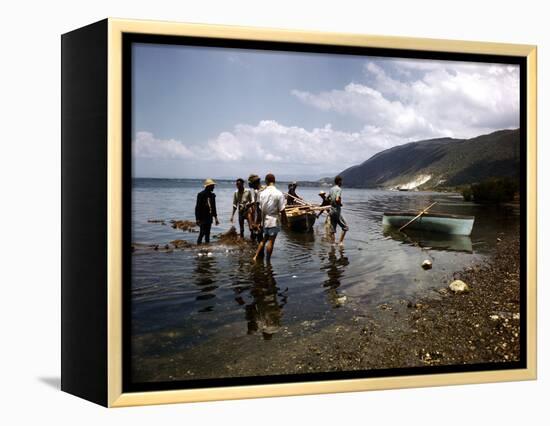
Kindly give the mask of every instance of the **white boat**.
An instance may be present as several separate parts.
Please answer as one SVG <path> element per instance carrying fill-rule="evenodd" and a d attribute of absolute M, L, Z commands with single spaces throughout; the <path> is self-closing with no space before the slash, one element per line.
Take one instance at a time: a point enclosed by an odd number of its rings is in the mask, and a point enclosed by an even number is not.
<path fill-rule="evenodd" d="M 406 227 L 406 229 L 412 229 L 433 232 L 438 232 L 453 235 L 470 235 L 474 224 L 475 216 L 467 216 L 447 214 L 437 213 L 425 213 L 420 217 Z M 400 228 L 419 214 L 416 212 L 384 212 L 382 222 L 384 226 L 390 226 L 396 228 Z"/>

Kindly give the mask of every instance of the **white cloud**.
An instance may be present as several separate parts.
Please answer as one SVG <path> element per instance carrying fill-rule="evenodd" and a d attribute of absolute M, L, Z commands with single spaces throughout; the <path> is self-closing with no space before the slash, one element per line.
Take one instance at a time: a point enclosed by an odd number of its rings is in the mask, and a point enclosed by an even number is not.
<path fill-rule="evenodd" d="M 151 132 L 141 131 L 136 133 L 136 137 L 132 145 L 134 157 L 142 158 L 180 159 L 189 159 L 194 157 L 194 153 L 182 143 L 174 139 L 170 139 L 166 140 L 155 138 Z"/>
<path fill-rule="evenodd" d="M 361 132 L 346 132 L 334 130 L 329 123 L 323 127 L 310 130 L 295 126 L 286 126 L 273 120 L 262 120 L 257 125 L 239 124 L 230 132 L 224 132 L 208 142 L 208 153 L 219 160 L 226 161 L 245 159 L 268 162 L 325 165 L 334 161 L 347 163 L 356 155 L 364 156 L 368 152 L 373 153 L 388 145 L 388 141 L 378 135 L 378 130 L 367 126 Z"/>
<path fill-rule="evenodd" d="M 368 86 L 356 83 L 350 83 L 342 90 L 335 90 L 314 95 L 294 90 L 292 93 L 301 100 L 306 103 L 323 110 L 332 110 L 341 114 L 354 116 L 366 124 L 381 129 L 385 134 L 402 137 L 403 142 L 412 138 L 434 137 L 448 135 L 448 131 L 436 127 L 413 107 L 397 100 L 392 101 L 387 98 L 379 91 Z"/>
<path fill-rule="evenodd" d="M 366 124 L 382 128 L 384 132 L 407 140 L 430 138 L 443 136 L 470 137 L 500 129 L 519 127 L 519 67 L 510 65 L 411 60 L 378 59 L 366 63 L 364 67 L 365 83 L 351 82 L 341 89 L 315 93 L 293 90 L 292 94 L 304 103 L 324 111 L 334 111 L 340 114 L 354 116 Z"/>
<path fill-rule="evenodd" d="M 401 139 L 385 133 L 379 127 L 365 126 L 360 132 L 346 132 L 333 129 L 330 124 L 310 130 L 295 126 L 286 126 L 273 120 L 264 120 L 255 125 L 238 124 L 230 131 L 225 131 L 201 145 L 185 145 L 182 141 L 171 140 L 167 141 L 158 139 L 148 132 L 138 132 L 134 144 L 134 155 L 139 158 L 166 158 L 189 159 L 200 161 L 220 162 L 225 164 L 234 163 L 248 163 L 252 166 L 273 164 L 311 168 L 319 172 L 326 170 L 338 170 L 361 161 L 381 150 L 393 146 L 401 141 Z"/>

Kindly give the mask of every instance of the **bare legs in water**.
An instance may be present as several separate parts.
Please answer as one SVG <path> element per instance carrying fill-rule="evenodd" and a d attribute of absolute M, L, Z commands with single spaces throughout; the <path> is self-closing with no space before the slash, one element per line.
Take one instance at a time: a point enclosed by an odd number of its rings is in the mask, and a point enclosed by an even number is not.
<path fill-rule="evenodd" d="M 271 237 L 265 236 L 264 237 L 264 238 L 259 244 L 258 248 L 254 257 L 253 256 L 253 261 L 257 261 L 263 251 L 265 245 L 266 255 L 266 259 L 269 263 L 271 258 L 276 237 L 276 236 Z"/>

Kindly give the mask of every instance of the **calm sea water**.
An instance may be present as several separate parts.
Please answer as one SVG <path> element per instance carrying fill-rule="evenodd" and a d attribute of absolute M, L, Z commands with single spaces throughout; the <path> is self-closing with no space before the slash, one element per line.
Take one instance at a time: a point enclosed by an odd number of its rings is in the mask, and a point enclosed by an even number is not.
<path fill-rule="evenodd" d="M 178 351 L 189 350 L 210 337 L 232 339 L 238 334 L 260 341 L 285 338 L 278 330 L 282 327 L 306 321 L 314 325 L 307 328 L 312 334 L 319 327 L 339 321 L 383 303 L 426 293 L 432 288 L 446 285 L 454 273 L 490 255 L 499 234 L 509 232 L 519 218 L 516 211 L 466 203 L 457 194 L 350 189 L 343 187 L 343 213 L 350 227 L 343 250 L 333 246 L 324 239 L 324 216 L 317 221 L 313 233 L 305 234 L 282 231 L 277 239 L 271 265 L 251 263 L 252 250 L 220 245 L 199 249 L 190 249 L 168 253 L 137 250 L 132 257 L 132 334 L 141 341 L 132 349 L 135 362 L 152 357 L 167 356 Z M 193 220 L 196 195 L 202 188 L 199 180 L 134 179 L 132 212 L 133 242 L 163 244 L 175 239 L 196 240 L 197 234 L 173 229 L 168 225 L 148 223 L 148 219 L 182 219 Z M 392 210 L 419 210 L 435 201 L 439 202 L 432 211 L 476 216 L 471 239 L 412 234 L 407 238 L 383 230 L 382 212 Z M 229 230 L 234 184 L 219 182 L 216 191 L 220 226 L 212 226 L 212 236 Z M 298 193 L 308 201 L 319 202 L 318 191 L 328 188 L 298 187 Z M 419 267 L 424 259 L 432 259 L 433 269 L 426 271 Z"/>

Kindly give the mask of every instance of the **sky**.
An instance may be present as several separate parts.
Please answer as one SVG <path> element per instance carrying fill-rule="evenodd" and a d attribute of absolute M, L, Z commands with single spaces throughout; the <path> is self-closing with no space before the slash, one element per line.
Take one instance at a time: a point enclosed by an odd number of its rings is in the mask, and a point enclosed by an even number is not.
<path fill-rule="evenodd" d="M 499 130 L 519 127 L 519 66 L 515 65 L 360 56 L 149 44 L 133 44 L 132 126 L 133 176 L 138 177 L 188 178 L 246 178 L 251 172 L 262 176 L 271 171 L 281 179 L 316 179 L 336 174 L 350 166 L 361 163 L 380 151 L 409 142 L 442 137 L 469 138 Z"/>

